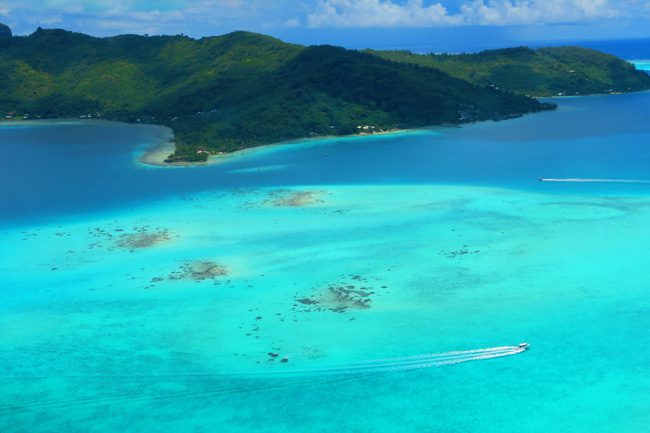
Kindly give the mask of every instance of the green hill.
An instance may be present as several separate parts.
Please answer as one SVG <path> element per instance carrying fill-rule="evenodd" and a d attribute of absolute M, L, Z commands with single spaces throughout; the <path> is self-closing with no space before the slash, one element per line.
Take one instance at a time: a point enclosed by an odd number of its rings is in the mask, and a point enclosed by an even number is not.
<path fill-rule="evenodd" d="M 368 51 L 384 59 L 404 63 L 436 68 L 454 76 L 482 86 L 488 85 L 532 96 L 580 95 L 600 93 L 629 92 L 650 89 L 650 75 L 636 70 L 633 65 L 614 56 L 590 49 L 575 47 L 561 47 L 543 48 L 535 50 L 525 47 L 484 51 L 476 54 L 461 54 L 457 55 L 441 54 L 420 55 L 405 51 Z"/>
<path fill-rule="evenodd" d="M 11 36 L 10 30 L 4 31 L 0 43 L 0 116 L 53 118 L 58 117 L 90 116 L 122 121 L 155 123 L 170 126 L 175 132 L 177 152 L 169 161 L 190 161 L 206 159 L 208 153 L 228 151 L 295 138 L 383 131 L 392 129 L 505 118 L 553 108 L 553 104 L 544 104 L 523 95 L 497 89 L 488 82 L 474 84 L 458 73 L 449 74 L 431 67 L 429 58 L 403 53 L 366 53 L 329 46 L 305 47 L 286 43 L 268 36 L 243 32 L 195 40 L 184 36 L 143 36 L 127 35 L 108 38 L 97 38 L 62 30 L 39 30 L 28 36 Z M 623 72 L 621 81 L 634 75 L 632 71 Z M 603 72 L 597 64 L 590 69 Z"/>
<path fill-rule="evenodd" d="M 187 118 L 173 129 L 193 143 L 209 142 L 212 137 L 219 137 L 219 149 L 230 151 L 256 144 L 308 136 L 329 135 L 344 135 L 364 131 L 372 131 L 474 120 L 494 119 L 551 108 L 534 100 L 476 86 L 431 69 L 407 67 L 382 60 L 373 56 L 329 46 L 308 47 L 288 62 L 259 81 L 240 88 L 230 98 L 231 92 L 227 92 L 216 99 L 224 101 L 216 110 Z M 240 104 L 235 98 L 242 98 L 245 102 Z"/>

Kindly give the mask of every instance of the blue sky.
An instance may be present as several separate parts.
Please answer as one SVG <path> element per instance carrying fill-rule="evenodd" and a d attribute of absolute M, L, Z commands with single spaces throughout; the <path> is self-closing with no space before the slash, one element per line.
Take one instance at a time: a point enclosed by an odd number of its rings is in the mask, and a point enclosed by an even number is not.
<path fill-rule="evenodd" d="M 650 0 L 263 0 L 94 0 L 84 1 L 62 0 L 0 0 L 0 21 L 10 25 L 16 34 L 29 34 L 39 26 L 50 28 L 64 28 L 100 36 L 128 33 L 147 34 L 185 34 L 195 37 L 221 34 L 234 30 L 242 29 L 275 35 L 284 39 L 305 44 L 332 43 L 358 48 L 368 46 L 383 48 L 424 45 L 454 48 L 474 44 L 479 48 L 539 41 L 650 37 Z"/>

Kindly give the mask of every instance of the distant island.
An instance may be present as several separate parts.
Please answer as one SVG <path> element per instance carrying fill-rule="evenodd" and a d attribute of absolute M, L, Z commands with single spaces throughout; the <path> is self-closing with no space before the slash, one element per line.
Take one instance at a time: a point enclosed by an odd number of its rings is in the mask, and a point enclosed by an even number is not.
<path fill-rule="evenodd" d="M 634 92 L 648 89 L 650 76 L 645 72 L 637 70 L 634 65 L 614 56 L 591 49 L 564 46 L 535 49 L 524 47 L 491 50 L 470 54 L 436 54 L 420 55 L 405 51 L 366 51 L 388 60 L 404 63 L 436 68 L 456 77 L 480 86 L 491 86 L 501 89 L 536 97 L 588 95 L 593 94 Z"/>
<path fill-rule="evenodd" d="M 242 31 L 198 40 L 183 36 L 145 36 L 127 35 L 102 39 L 58 29 L 39 29 L 28 36 L 14 36 L 8 27 L 0 24 L 0 117 L 6 119 L 82 117 L 166 125 L 174 131 L 176 151 L 165 159 L 168 163 L 205 161 L 211 155 L 298 138 L 386 132 L 398 129 L 504 119 L 556 108 L 552 103 L 538 101 L 532 97 L 541 96 L 623 92 L 650 89 L 650 76 L 621 59 L 596 51 L 573 47 L 539 49 L 518 48 L 459 55 L 419 55 L 404 51 L 355 51 L 333 46 L 303 46 L 286 43 L 271 37 Z"/>

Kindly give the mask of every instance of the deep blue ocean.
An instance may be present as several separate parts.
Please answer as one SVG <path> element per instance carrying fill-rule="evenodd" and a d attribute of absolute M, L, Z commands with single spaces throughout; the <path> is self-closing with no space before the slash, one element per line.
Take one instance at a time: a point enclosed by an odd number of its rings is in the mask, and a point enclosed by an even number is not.
<path fill-rule="evenodd" d="M 173 168 L 145 166 L 138 157 L 166 136 L 163 128 L 98 121 L 67 120 L 0 123 L 0 424 L 1 433 L 226 432 L 320 432 L 641 433 L 650 425 L 650 300 L 648 296 L 650 257 L 650 92 L 554 99 L 559 109 L 505 121 L 423 129 L 386 135 L 309 140 L 255 149 L 205 166 Z M 649 58 L 635 42 L 610 48 L 638 59 Z M 538 178 L 572 179 L 581 181 L 541 182 Z"/>
<path fill-rule="evenodd" d="M 0 191 L 1 214 L 4 220 L 50 217 L 131 205 L 216 188 L 251 187 L 271 185 L 341 184 L 448 183 L 522 188 L 526 190 L 552 193 L 621 191 L 621 185 L 603 184 L 581 185 L 568 184 L 562 185 L 539 182 L 537 178 L 613 178 L 650 179 L 650 148 L 646 145 L 650 124 L 647 120 L 650 104 L 649 93 L 559 99 L 559 111 L 536 114 L 508 121 L 479 123 L 458 128 L 437 128 L 406 134 L 357 138 L 329 139 L 288 146 L 268 152 L 264 151 L 217 165 L 184 169 L 144 168 L 136 163 L 132 154 L 134 147 L 149 146 L 156 128 L 96 121 L 51 122 L 43 125 L 3 125 L 0 131 L 3 148 L 12 155 L 0 161 L 0 167 L 7 186 Z M 647 191 L 648 185 L 625 185 L 625 191 Z"/>

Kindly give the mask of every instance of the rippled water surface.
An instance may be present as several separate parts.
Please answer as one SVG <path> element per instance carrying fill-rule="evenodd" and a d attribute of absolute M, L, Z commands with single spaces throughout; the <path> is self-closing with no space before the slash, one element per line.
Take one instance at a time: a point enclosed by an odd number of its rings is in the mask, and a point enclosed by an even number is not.
<path fill-rule="evenodd" d="M 446 432 L 640 432 L 650 423 L 649 299 L 650 185 L 642 182 L 540 182 L 537 178 L 650 180 L 650 93 L 559 99 L 560 110 L 506 121 L 371 137 L 320 140 L 255 150 L 213 166 L 175 169 L 143 167 L 135 157 L 164 134 L 155 127 L 76 121 L 0 124 L 2 188 L 0 192 L 0 432 L 218 431 L 237 432 L 425 431 Z M 532 346 L 526 352 L 514 346 L 525 340 Z"/>

